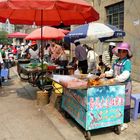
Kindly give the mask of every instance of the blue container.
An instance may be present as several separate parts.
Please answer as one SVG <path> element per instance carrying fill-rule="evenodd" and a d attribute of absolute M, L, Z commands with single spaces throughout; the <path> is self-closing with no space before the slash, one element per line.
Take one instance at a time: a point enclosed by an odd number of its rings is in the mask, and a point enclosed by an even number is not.
<path fill-rule="evenodd" d="M 1 77 L 4 77 L 6 80 L 8 76 L 8 69 L 1 69 Z"/>

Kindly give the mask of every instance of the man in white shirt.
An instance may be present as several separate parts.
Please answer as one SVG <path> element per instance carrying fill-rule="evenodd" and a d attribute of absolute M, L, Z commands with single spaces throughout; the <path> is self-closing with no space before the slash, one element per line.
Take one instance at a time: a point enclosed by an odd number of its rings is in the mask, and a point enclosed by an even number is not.
<path fill-rule="evenodd" d="M 88 72 L 91 72 L 96 70 L 97 63 L 96 65 L 97 62 L 97 59 L 98 55 L 92 48 L 89 48 L 87 55 L 88 65 Z"/>

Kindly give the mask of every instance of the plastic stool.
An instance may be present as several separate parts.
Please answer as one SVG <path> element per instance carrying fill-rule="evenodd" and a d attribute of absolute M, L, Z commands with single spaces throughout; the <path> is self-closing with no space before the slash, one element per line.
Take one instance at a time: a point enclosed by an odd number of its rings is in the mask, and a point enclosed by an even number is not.
<path fill-rule="evenodd" d="M 133 120 L 137 120 L 138 116 L 138 114 L 140 113 L 139 110 L 140 105 L 139 107 L 140 101 L 140 93 L 136 93 L 138 94 L 133 94 L 131 95 L 131 99 L 134 100 L 134 104 L 133 117 L 132 115 Z"/>

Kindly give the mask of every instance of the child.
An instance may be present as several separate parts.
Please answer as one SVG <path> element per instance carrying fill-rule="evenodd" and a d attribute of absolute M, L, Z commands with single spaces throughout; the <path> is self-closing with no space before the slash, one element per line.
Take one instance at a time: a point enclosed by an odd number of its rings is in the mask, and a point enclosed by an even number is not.
<path fill-rule="evenodd" d="M 105 66 L 102 60 L 102 55 L 99 55 L 99 59 L 98 68 L 97 68 L 99 72 L 99 76 L 102 72 L 103 74 L 105 70 Z"/>
<path fill-rule="evenodd" d="M 105 77 L 113 76 L 115 78 L 110 79 L 111 82 L 124 82 L 125 84 L 125 101 L 124 118 L 124 123 L 130 122 L 130 97 L 132 89 L 131 76 L 130 78 L 132 68 L 131 64 L 132 65 L 130 58 L 132 57 L 132 54 L 130 50 L 130 45 L 127 43 L 122 43 L 117 46 L 119 47 L 114 48 L 113 52 L 118 56 L 118 59 L 116 59 L 111 70 L 109 71 L 107 71 L 103 74 L 101 74 L 100 78 Z M 121 130 L 125 130 L 123 129 L 127 128 L 127 124 L 122 124 L 121 126 Z"/>

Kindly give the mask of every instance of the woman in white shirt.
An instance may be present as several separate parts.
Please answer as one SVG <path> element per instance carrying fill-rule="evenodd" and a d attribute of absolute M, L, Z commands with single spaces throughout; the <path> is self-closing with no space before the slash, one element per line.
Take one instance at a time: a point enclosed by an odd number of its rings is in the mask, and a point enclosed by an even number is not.
<path fill-rule="evenodd" d="M 37 45 L 36 41 L 32 41 L 31 45 L 28 51 L 28 58 L 32 59 L 31 60 L 31 61 L 34 60 L 38 60 L 39 62 L 39 49 Z"/>
<path fill-rule="evenodd" d="M 97 66 L 96 62 L 97 64 L 97 59 L 98 55 L 92 48 L 88 48 L 87 58 L 88 62 L 88 72 L 92 72 L 90 71 L 94 72 L 92 71 L 96 70 L 96 64 Z"/>

